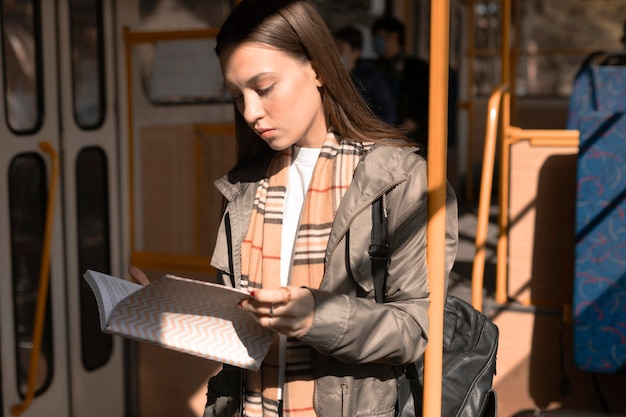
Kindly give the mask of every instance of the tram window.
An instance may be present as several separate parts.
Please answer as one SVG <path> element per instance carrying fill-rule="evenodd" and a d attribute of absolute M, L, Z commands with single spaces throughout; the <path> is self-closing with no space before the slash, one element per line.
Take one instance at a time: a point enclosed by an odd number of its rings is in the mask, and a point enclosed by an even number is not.
<path fill-rule="evenodd" d="M 626 0 L 550 0 L 527 0 L 514 2 L 513 11 L 513 22 L 518 25 L 511 28 L 512 47 L 514 56 L 512 62 L 516 62 L 515 93 L 520 96 L 540 96 L 569 97 L 574 77 L 585 57 L 593 51 L 622 49 L 621 39 L 623 30 L 623 20 L 626 15 Z M 474 14 L 475 18 L 476 48 L 474 94 L 488 96 L 501 81 L 499 56 L 501 36 L 501 0 L 483 0 L 475 3 Z"/>
<path fill-rule="evenodd" d="M 84 129 L 95 129 L 103 123 L 105 116 L 104 59 L 104 50 L 102 12 L 102 0 L 70 0 L 71 57 L 74 118 L 78 126 Z"/>
<path fill-rule="evenodd" d="M 77 158 L 75 175 L 76 181 L 77 220 L 78 240 L 78 266 L 80 287 L 81 355 L 84 368 L 90 371 L 98 368 L 107 363 L 111 356 L 113 343 L 111 336 L 100 331 L 99 315 L 96 301 L 91 290 L 81 274 L 87 269 L 97 270 L 107 273 L 111 273 L 110 259 L 109 210 L 107 158 L 101 148 L 89 147 L 80 151 Z"/>
<path fill-rule="evenodd" d="M 216 41 L 212 39 L 196 39 L 158 42 L 137 47 L 141 69 L 141 77 L 144 94 L 154 104 L 177 104 L 219 102 L 228 100 L 228 95 L 223 86 L 223 81 L 218 61 L 213 51 Z M 141 31 L 150 31 L 204 29 L 220 26 L 231 9 L 235 1 L 229 0 L 175 0 L 166 2 L 157 0 L 140 0 Z"/>
<path fill-rule="evenodd" d="M 144 91 L 149 100 L 156 104 L 172 104 L 179 103 L 183 104 L 227 101 L 229 96 L 224 87 L 218 59 L 213 52 L 215 45 L 215 40 L 197 39 L 199 40 L 170 41 L 158 42 L 154 44 L 154 58 L 151 72 L 142 78 Z"/>
<path fill-rule="evenodd" d="M 37 153 L 25 153 L 17 156 L 12 160 L 8 171 L 11 249 L 14 324 L 17 378 L 17 385 L 22 398 L 26 392 L 29 361 L 33 343 L 32 336 L 39 285 L 39 278 L 43 247 L 47 201 L 47 182 L 46 167 L 42 158 Z M 52 340 L 50 291 L 48 293 L 39 366 L 36 382 L 36 395 L 44 392 L 50 384 L 54 372 Z"/>
<path fill-rule="evenodd" d="M 169 30 L 189 28 L 217 27 L 221 26 L 223 22 L 230 12 L 234 5 L 239 0 L 171 0 L 167 1 L 159 0 L 140 0 L 139 5 L 142 30 Z"/>
<path fill-rule="evenodd" d="M 4 97 L 7 122 L 10 129 L 17 134 L 28 134 L 38 130 L 41 125 L 43 117 L 43 105 L 42 100 L 41 77 L 40 9 L 38 0 L 3 0 L 1 9 L 3 55 L 2 59 L 4 74 Z"/>

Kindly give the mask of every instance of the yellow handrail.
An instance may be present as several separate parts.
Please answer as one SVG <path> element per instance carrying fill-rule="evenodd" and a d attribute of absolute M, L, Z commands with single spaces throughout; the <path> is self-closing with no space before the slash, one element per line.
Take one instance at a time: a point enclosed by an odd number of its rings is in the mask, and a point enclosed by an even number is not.
<path fill-rule="evenodd" d="M 513 126 L 509 126 L 507 130 L 506 138 L 509 145 L 520 140 L 529 140 L 532 145 L 539 146 L 578 146 L 580 134 L 578 130 L 569 130 L 553 129 L 549 130 L 541 129 L 523 129 Z"/>
<path fill-rule="evenodd" d="M 476 249 L 473 262 L 472 277 L 472 304 L 475 309 L 482 311 L 483 305 L 483 300 L 482 296 L 484 276 L 485 248 L 487 234 L 489 211 L 492 193 L 492 185 L 495 162 L 495 156 L 500 108 L 503 94 L 509 89 L 506 85 L 502 85 L 495 90 L 490 97 L 488 105 L 487 116 L 487 122 L 480 190 L 477 221 L 475 244 Z"/>
<path fill-rule="evenodd" d="M 30 354 L 29 368 L 27 379 L 27 392 L 21 404 L 17 404 L 11 407 L 11 414 L 14 416 L 19 416 L 29 407 L 35 395 L 35 386 L 38 369 L 44 327 L 46 304 L 48 295 L 49 281 L 49 267 L 51 240 L 53 231 L 54 211 L 58 179 L 59 163 L 57 153 L 49 142 L 40 142 L 39 147 L 50 155 L 51 159 L 51 170 L 47 204 L 46 221 L 42 255 L 39 279 L 39 284 L 32 337 L 33 341 L 33 345 Z"/>
<path fill-rule="evenodd" d="M 501 115 L 500 167 L 500 179 L 498 187 L 498 206 L 499 210 L 496 273 L 495 301 L 500 304 L 504 304 L 507 300 L 507 274 L 509 222 L 508 215 L 508 201 L 510 192 L 509 179 L 510 152 L 508 147 L 517 142 L 527 139 L 531 146 L 553 146 L 576 147 L 579 143 L 579 131 L 575 130 L 545 129 L 524 129 L 509 125 L 508 113 L 511 107 L 506 106 L 510 92 L 506 85 L 502 85 L 493 92 L 489 100 L 481 182 L 477 221 L 475 244 L 476 249 L 473 262 L 472 277 L 472 304 L 477 310 L 482 311 L 482 294 L 484 277 L 485 247 L 487 234 L 489 211 L 492 193 L 492 183 L 494 170 L 497 139 L 497 125 Z"/>
<path fill-rule="evenodd" d="M 124 40 L 130 45 L 142 44 L 163 41 L 187 40 L 200 39 L 215 38 L 220 30 L 216 28 L 198 29 L 175 30 L 167 31 L 131 31 L 125 27 L 124 36 Z"/>
<path fill-rule="evenodd" d="M 507 123 L 502 128 L 503 133 L 501 150 L 499 192 L 499 208 L 497 254 L 495 302 L 502 304 L 508 300 L 507 282 L 509 218 L 508 211 L 508 205 L 510 193 L 510 146 L 515 143 L 526 139 L 532 146 L 545 146 L 578 147 L 580 132 L 576 130 L 554 129 L 527 129 L 511 126 Z M 503 113 L 503 119 L 507 117 Z"/>

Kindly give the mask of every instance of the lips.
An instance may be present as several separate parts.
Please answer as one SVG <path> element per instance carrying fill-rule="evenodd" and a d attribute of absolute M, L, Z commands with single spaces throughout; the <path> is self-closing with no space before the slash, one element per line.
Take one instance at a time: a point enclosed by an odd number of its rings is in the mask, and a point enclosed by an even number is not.
<path fill-rule="evenodd" d="M 255 130 L 259 137 L 265 140 L 271 138 L 273 135 L 274 129 L 265 129 L 257 128 Z"/>

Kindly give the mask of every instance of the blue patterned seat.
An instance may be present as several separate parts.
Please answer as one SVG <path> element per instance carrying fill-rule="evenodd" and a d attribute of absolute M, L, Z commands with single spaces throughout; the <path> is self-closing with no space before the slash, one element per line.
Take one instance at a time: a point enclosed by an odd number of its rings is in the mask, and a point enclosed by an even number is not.
<path fill-rule="evenodd" d="M 572 94 L 570 98 L 567 125 L 567 129 L 578 129 L 578 123 L 583 115 L 596 111 L 613 113 L 626 111 L 626 66 L 610 66 L 598 65 L 595 61 L 606 56 L 605 53 L 596 53 L 590 55 L 583 64 L 575 79 Z"/>
<path fill-rule="evenodd" d="M 574 358 L 577 367 L 586 371 L 601 372 L 617 372 L 626 368 L 626 100 L 626 66 L 602 66 L 589 63 L 579 73 L 574 84 L 574 91 L 570 100 L 568 128 L 580 130 L 580 144 L 577 163 L 576 232 L 574 294 Z"/>

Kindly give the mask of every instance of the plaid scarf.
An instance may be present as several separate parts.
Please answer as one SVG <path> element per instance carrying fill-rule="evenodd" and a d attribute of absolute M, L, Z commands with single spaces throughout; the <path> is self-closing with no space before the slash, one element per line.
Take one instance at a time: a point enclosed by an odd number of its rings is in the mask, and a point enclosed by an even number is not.
<path fill-rule="evenodd" d="M 355 142 L 338 143 L 333 133 L 329 133 L 321 149 L 304 202 L 299 226 L 296 236 L 290 285 L 319 288 L 324 272 L 324 256 L 334 217 L 340 202 L 352 180 L 354 171 L 362 155 L 372 145 Z M 280 241 L 285 193 L 288 182 L 287 174 L 292 160 L 292 148 L 275 155 L 268 169 L 267 177 L 258 183 L 250 225 L 242 246 L 242 288 L 255 289 L 275 289 L 280 287 Z M 286 361 L 285 382 L 283 389 L 283 415 L 289 417 L 304 417 L 315 416 L 313 405 L 314 383 L 311 370 L 311 348 L 301 343 L 296 339 L 288 338 L 286 349 Z M 247 371 L 244 415 L 248 417 L 275 417 L 279 415 L 278 403 L 279 355 L 277 338 L 258 372 Z"/>

